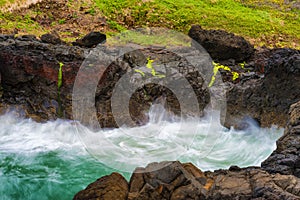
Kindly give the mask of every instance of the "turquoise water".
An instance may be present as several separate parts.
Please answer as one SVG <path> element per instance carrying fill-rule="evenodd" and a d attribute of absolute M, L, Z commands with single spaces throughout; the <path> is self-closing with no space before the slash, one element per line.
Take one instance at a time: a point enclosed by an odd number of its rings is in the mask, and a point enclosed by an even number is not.
<path fill-rule="evenodd" d="M 74 132 L 74 129 L 71 122 L 60 120 L 43 124 L 37 123 L 27 119 L 17 119 L 11 115 L 0 116 L 0 200 L 20 199 L 24 200 L 28 199 L 32 200 L 55 199 L 59 200 L 72 199 L 75 193 L 84 188 L 90 183 L 100 177 L 111 173 L 115 170 L 98 162 L 95 158 L 88 154 Z M 127 173 L 123 173 L 127 178 L 131 175 Z"/>
<path fill-rule="evenodd" d="M 99 131 L 97 135 L 110 141 L 114 148 L 103 145 L 99 147 L 99 154 L 94 154 L 97 149 L 86 149 L 89 144 L 82 142 L 76 130 L 88 130 L 82 126 L 78 129 L 78 124 L 71 121 L 58 120 L 53 122 L 41 123 L 34 122 L 29 119 L 19 119 L 9 113 L 0 117 L 0 199 L 6 200 L 15 199 L 61 199 L 72 199 L 75 193 L 84 188 L 99 177 L 109 174 L 114 171 L 120 172 L 128 179 L 132 170 L 138 166 L 144 166 L 151 161 L 170 160 L 179 160 L 185 162 L 191 162 L 203 170 L 212 170 L 220 168 L 227 168 L 231 165 L 238 165 L 242 167 L 252 165 L 259 166 L 262 161 L 269 156 L 276 147 L 275 142 L 282 134 L 284 130 L 273 127 L 269 129 L 262 129 L 252 126 L 246 131 L 238 131 L 225 129 L 216 123 L 212 125 L 206 120 L 202 121 L 191 119 L 184 122 L 168 122 L 158 118 L 145 126 L 134 128 L 125 128 L 103 131 Z M 207 130 L 215 130 L 207 135 Z M 93 136 L 91 132 L 90 137 L 94 140 Z"/>

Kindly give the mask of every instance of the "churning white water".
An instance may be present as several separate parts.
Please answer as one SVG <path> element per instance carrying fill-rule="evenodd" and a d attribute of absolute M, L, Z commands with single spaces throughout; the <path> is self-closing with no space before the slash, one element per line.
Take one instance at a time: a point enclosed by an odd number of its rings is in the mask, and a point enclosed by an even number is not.
<path fill-rule="evenodd" d="M 249 126 L 246 130 L 242 130 L 227 129 L 221 126 L 217 117 L 218 113 L 214 112 L 210 112 L 207 117 L 200 119 L 196 118 L 192 118 L 181 120 L 167 113 L 160 104 L 156 104 L 151 107 L 149 114 L 150 121 L 147 125 L 139 127 L 130 128 L 124 127 L 110 130 L 93 132 L 82 126 L 78 127 L 79 135 L 87 149 L 93 156 L 101 162 L 120 171 L 132 172 L 136 166 L 145 166 L 149 163 L 167 160 L 179 160 L 183 162 L 191 162 L 203 170 L 211 170 L 223 168 L 228 168 L 232 165 L 237 165 L 241 167 L 252 166 L 259 166 L 262 161 L 267 158 L 276 147 L 276 140 L 283 134 L 283 129 L 271 128 L 260 128 L 249 120 Z"/>
<path fill-rule="evenodd" d="M 169 115 L 159 104 L 153 107 L 149 113 L 150 121 L 146 126 L 131 128 L 122 127 L 117 129 L 92 131 L 76 122 L 64 120 L 60 120 L 44 123 L 37 123 L 29 119 L 20 119 L 11 114 L 0 116 L 0 196 L 6 199 L 38 199 L 43 196 L 47 199 L 57 198 L 62 199 L 69 199 L 78 191 L 97 178 L 115 171 L 123 172 L 126 178 L 135 167 L 144 166 L 149 162 L 168 160 L 179 160 L 183 162 L 191 162 L 203 170 L 211 170 L 223 168 L 227 168 L 232 165 L 237 165 L 241 167 L 252 166 L 259 166 L 262 161 L 267 158 L 276 147 L 276 141 L 283 133 L 283 129 L 271 128 L 260 128 L 251 123 L 247 130 L 239 131 L 222 127 L 218 121 L 212 121 L 210 116 L 200 119 L 191 118 L 181 121 Z M 61 194 L 67 194 L 62 198 Z"/>

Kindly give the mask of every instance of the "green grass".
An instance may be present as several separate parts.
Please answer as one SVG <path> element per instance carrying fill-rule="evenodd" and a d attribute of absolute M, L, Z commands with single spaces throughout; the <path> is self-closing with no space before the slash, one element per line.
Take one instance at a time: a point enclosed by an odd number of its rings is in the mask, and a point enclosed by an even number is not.
<path fill-rule="evenodd" d="M 150 26 L 161 26 L 187 33 L 192 24 L 200 24 L 203 28 L 210 29 L 221 29 L 229 31 L 248 38 L 253 38 L 258 45 L 266 44 L 269 46 L 292 46 L 292 43 L 299 42 L 300 38 L 300 29 L 299 10 L 292 10 L 288 11 L 269 6 L 269 4 L 262 4 L 259 8 L 254 0 L 243 4 L 242 1 L 226 0 L 204 0 L 200 1 L 190 0 L 155 0 L 142 2 L 139 0 L 119 0 L 115 1 L 107 0 L 94 0 L 102 13 L 110 19 L 110 23 L 114 23 L 125 28 L 130 28 Z M 115 28 L 119 31 L 121 27 Z M 275 43 L 269 40 L 275 40 Z"/>
<path fill-rule="evenodd" d="M 21 33 L 33 33 L 31 34 L 37 33 L 41 33 L 42 31 L 42 29 L 37 22 L 36 22 L 31 19 L 30 15 L 25 15 L 24 17 L 20 16 L 17 16 L 10 13 L 1 13 L 0 11 L 0 15 L 1 29 L 13 30 L 14 29 L 19 29 Z"/>
<path fill-rule="evenodd" d="M 176 46 L 188 46 L 191 44 L 191 40 L 188 36 L 173 30 L 162 28 L 145 28 L 143 29 L 139 29 L 126 31 L 122 31 L 118 36 L 119 37 L 114 37 L 108 38 L 107 43 L 111 45 L 114 45 L 127 44 L 128 42 L 146 46 L 149 45 L 162 46 L 162 45 L 167 47 Z"/>
<path fill-rule="evenodd" d="M 192 24 L 199 24 L 206 29 L 220 29 L 228 31 L 244 37 L 257 46 L 265 45 L 269 47 L 290 47 L 300 49 L 300 18 L 299 20 L 300 11 L 296 9 L 292 8 L 290 4 L 285 4 L 283 0 L 175 0 L 113 0 L 92 0 L 88 14 L 94 15 L 97 11 L 106 17 L 108 27 L 107 32 L 109 36 L 121 32 L 139 27 L 163 27 L 178 31 L 186 34 L 190 28 Z M 30 20 L 30 15 L 26 19 L 6 13 L 0 12 L 0 30 L 13 30 L 16 26 L 21 32 L 33 34 L 40 32 L 45 33 L 44 28 L 36 22 Z M 16 2 L 16 0 L 0 0 L 0 5 Z M 67 2 L 71 6 L 77 2 L 70 0 Z M 55 23 L 62 24 L 66 21 L 61 20 Z"/>

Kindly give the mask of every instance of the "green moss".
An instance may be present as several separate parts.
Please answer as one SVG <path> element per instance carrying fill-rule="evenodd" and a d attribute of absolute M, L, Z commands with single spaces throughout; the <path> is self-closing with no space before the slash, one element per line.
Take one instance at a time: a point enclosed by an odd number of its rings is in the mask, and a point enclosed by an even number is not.
<path fill-rule="evenodd" d="M 65 19 L 62 19 L 58 20 L 58 23 L 61 24 L 65 24 L 66 22 L 66 20 Z"/>
<path fill-rule="evenodd" d="M 61 62 L 59 62 L 58 78 L 57 87 L 59 91 L 62 85 L 62 68 L 64 64 Z"/>
<path fill-rule="evenodd" d="M 143 28 L 145 29 L 139 29 L 131 31 L 123 31 L 119 34 L 115 35 L 117 34 L 111 35 L 113 36 L 117 36 L 118 40 L 115 39 L 115 37 L 111 38 L 110 36 L 107 40 L 107 43 L 112 45 L 115 44 L 119 45 L 120 44 L 133 43 L 141 45 L 146 45 L 167 46 L 189 46 L 191 45 L 191 41 L 189 37 L 185 35 L 178 33 L 178 32 L 162 28 L 156 28 L 158 29 L 152 28 L 151 30 L 147 28 Z"/>
<path fill-rule="evenodd" d="M 62 117 L 63 115 L 63 109 L 61 99 L 61 91 L 62 81 L 63 75 L 62 68 L 64 64 L 61 62 L 59 62 L 58 78 L 57 85 L 57 91 L 58 89 L 57 94 L 58 94 L 57 97 L 58 103 L 59 105 L 57 113 L 58 117 Z"/>
<path fill-rule="evenodd" d="M 212 63 L 214 67 L 213 70 L 213 74 L 210 82 L 208 86 L 209 87 L 211 87 L 214 83 L 216 79 L 216 76 L 220 68 L 221 69 L 228 71 L 232 74 L 232 81 L 234 81 L 239 78 L 239 73 L 234 71 L 232 71 L 232 70 L 229 66 L 225 66 L 218 63 L 212 62 L 214 63 Z M 245 66 L 243 65 L 240 67 L 242 68 Z"/>

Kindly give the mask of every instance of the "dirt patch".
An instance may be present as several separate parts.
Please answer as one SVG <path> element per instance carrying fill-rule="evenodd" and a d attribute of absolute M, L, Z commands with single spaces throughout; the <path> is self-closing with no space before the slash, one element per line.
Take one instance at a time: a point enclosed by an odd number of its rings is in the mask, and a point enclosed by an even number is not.
<path fill-rule="evenodd" d="M 99 10 L 96 9 L 92 2 L 86 1 L 78 1 L 70 3 L 68 0 L 45 0 L 35 4 L 31 4 L 26 8 L 21 8 L 12 12 L 13 16 L 20 16 L 24 18 L 29 15 L 31 20 L 38 24 L 42 29 L 38 35 L 39 36 L 45 33 L 54 32 L 58 34 L 64 41 L 70 42 L 86 34 L 91 31 L 96 31 L 105 32 L 110 31 L 108 26 L 106 22 L 106 18 L 100 14 Z M 0 33 L 11 34 L 26 34 L 26 30 L 16 27 L 12 32 L 12 30 L 0 29 Z"/>

